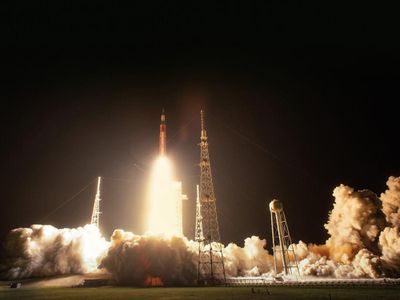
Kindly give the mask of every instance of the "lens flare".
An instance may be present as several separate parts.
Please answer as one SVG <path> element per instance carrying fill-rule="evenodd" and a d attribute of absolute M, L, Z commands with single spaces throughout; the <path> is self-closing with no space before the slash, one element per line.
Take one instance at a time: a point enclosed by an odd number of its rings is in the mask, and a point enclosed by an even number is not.
<path fill-rule="evenodd" d="M 180 221 L 182 217 L 181 212 L 181 192 L 179 191 L 180 185 L 173 180 L 173 171 L 171 161 L 165 156 L 161 154 L 154 163 L 150 180 L 149 191 L 148 229 L 147 234 L 152 235 L 172 236 L 177 235 L 182 235 L 182 230 Z"/>

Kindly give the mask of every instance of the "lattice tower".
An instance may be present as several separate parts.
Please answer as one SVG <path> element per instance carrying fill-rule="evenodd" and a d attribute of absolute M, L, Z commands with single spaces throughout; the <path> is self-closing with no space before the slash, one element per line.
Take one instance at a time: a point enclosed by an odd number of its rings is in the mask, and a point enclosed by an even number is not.
<path fill-rule="evenodd" d="M 214 189 L 212 177 L 206 130 L 205 131 L 203 111 L 201 111 L 201 127 L 200 150 L 200 214 L 203 236 L 201 239 L 201 235 L 196 236 L 199 247 L 198 274 L 198 283 L 201 284 L 213 285 L 226 283 L 226 279 L 223 252 L 223 246 L 220 242 L 220 237 Z"/>

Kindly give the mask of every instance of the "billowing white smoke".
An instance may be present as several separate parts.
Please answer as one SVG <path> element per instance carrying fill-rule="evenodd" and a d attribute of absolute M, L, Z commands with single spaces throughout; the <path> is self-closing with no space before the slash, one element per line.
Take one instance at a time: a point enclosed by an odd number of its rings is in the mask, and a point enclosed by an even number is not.
<path fill-rule="evenodd" d="M 33 225 L 29 228 L 18 228 L 11 231 L 6 238 L 4 245 L 5 249 L 6 259 L 2 267 L 3 271 L 1 277 L 9 279 L 49 276 L 50 275 L 87 273 L 96 270 L 100 259 L 108 247 L 108 243 L 101 235 L 97 227 L 93 225 L 88 225 L 73 229 L 58 229 L 50 225 Z"/>
<path fill-rule="evenodd" d="M 387 182 L 388 190 L 381 194 L 380 198 L 382 202 L 383 206 L 383 212 L 385 213 L 387 221 L 393 226 L 400 226 L 400 177 L 396 177 L 390 176 Z"/>
<path fill-rule="evenodd" d="M 383 264 L 386 270 L 388 276 L 399 276 L 400 270 L 400 238 L 399 227 L 387 227 L 381 234 L 379 240 L 379 244 L 382 250 L 382 256 Z"/>
<path fill-rule="evenodd" d="M 197 277 L 198 246 L 196 242 L 180 237 L 141 236 L 121 230 L 115 230 L 109 243 L 103 239 L 95 226 L 88 225 L 74 229 L 57 229 L 48 225 L 33 225 L 29 228 L 21 228 L 11 231 L 5 242 L 6 261 L 0 268 L 0 275 L 9 279 L 62 274 L 71 274 L 91 272 L 99 266 L 110 272 L 119 284 L 130 285 L 143 285 L 154 279 L 165 285 L 182 285 L 193 284 Z M 388 189 L 378 198 L 373 192 L 366 190 L 357 191 L 343 184 L 335 188 L 333 194 L 335 201 L 327 223 L 325 226 L 330 236 L 324 245 L 305 244 L 302 240 L 296 246 L 296 252 L 299 263 L 299 267 L 301 275 L 342 278 L 375 278 L 385 276 L 400 276 L 400 177 L 390 177 L 387 183 Z M 273 257 L 265 249 L 266 241 L 253 236 L 245 239 L 244 248 L 231 243 L 224 248 L 226 276 L 269 276 L 273 274 Z"/>
<path fill-rule="evenodd" d="M 346 263 L 354 257 L 360 249 L 366 249 L 376 254 L 378 253 L 378 239 L 380 232 L 384 229 L 386 224 L 384 215 L 381 210 L 381 204 L 379 198 L 372 192 L 368 190 L 355 191 L 347 186 L 341 185 L 334 189 L 333 195 L 335 199 L 334 207 L 329 217 L 329 221 L 325 226 L 331 237 L 327 240 L 326 244 L 329 248 L 331 257 L 335 260 L 341 262 Z"/>
<path fill-rule="evenodd" d="M 107 242 L 101 235 L 97 227 L 92 225 L 88 225 L 74 229 L 58 229 L 50 225 L 33 225 L 29 228 L 19 228 L 11 231 L 5 241 L 6 260 L 1 267 L 1 278 L 10 279 L 50 276 L 64 274 L 81 274 L 95 271 L 99 268 L 103 268 L 112 274 L 118 283 L 124 285 L 146 285 L 149 278 L 159 278 L 163 285 L 185 285 L 194 284 L 197 277 L 198 244 L 183 237 L 140 236 L 119 229 L 115 230 L 111 238 L 111 242 Z M 231 243 L 224 250 L 227 276 L 257 276 L 271 271 L 272 263 L 272 258 L 264 248 L 266 241 L 254 236 L 245 240 L 245 244 L 243 248 Z"/>
<path fill-rule="evenodd" d="M 264 248 L 266 245 L 266 239 L 261 240 L 259 237 L 254 236 L 245 239 L 244 247 L 242 248 L 233 243 L 228 244 L 224 249 L 225 265 L 225 269 L 228 276 L 236 277 L 237 276 L 259 276 L 270 272 L 273 268 L 273 258 Z"/>
<path fill-rule="evenodd" d="M 115 230 L 111 238 L 111 245 L 106 256 L 101 262 L 100 267 L 104 268 L 114 275 L 115 280 L 120 284 L 125 285 L 147 285 L 150 278 L 159 278 L 161 283 L 165 285 L 187 285 L 194 284 L 197 278 L 198 248 L 198 243 L 188 240 L 182 237 L 141 236 L 119 229 Z M 272 266 L 272 258 L 264 248 L 266 241 L 254 236 L 246 239 L 244 247 L 242 248 L 232 243 L 227 246 L 223 251 L 225 262 L 226 276 L 259 276 L 270 271 Z"/>
<path fill-rule="evenodd" d="M 388 275 L 398 276 L 400 272 L 400 235 L 398 226 L 399 222 L 400 192 L 400 178 L 390 177 L 388 183 L 389 189 L 378 198 L 375 193 L 368 190 L 357 191 L 345 185 L 340 185 L 334 189 L 333 194 L 335 201 L 327 223 L 325 227 L 329 233 L 330 237 L 324 245 L 305 244 L 302 240 L 295 246 L 301 275 L 343 278 L 375 278 Z M 143 284 L 147 277 L 160 277 L 165 285 L 194 283 L 196 276 L 198 254 L 197 244 L 184 238 L 174 237 L 170 239 L 155 237 L 139 236 L 116 229 L 112 238 L 112 245 L 101 266 L 112 273 L 121 284 Z M 273 257 L 265 249 L 266 241 L 254 236 L 245 239 L 244 248 L 232 243 L 227 245 L 224 249 L 225 268 L 227 276 L 270 276 L 273 272 Z"/>
<path fill-rule="evenodd" d="M 343 278 L 376 278 L 381 276 L 381 263 L 380 258 L 366 249 L 359 250 L 354 258 L 345 263 L 336 261 L 330 258 L 328 250 L 329 251 L 325 245 L 320 246 L 310 245 L 307 246 L 304 242 L 300 241 L 297 245 L 297 252 L 300 259 L 299 264 L 301 275 L 306 276 L 328 277 Z"/>
<path fill-rule="evenodd" d="M 297 246 L 300 270 L 303 275 L 326 276 L 341 278 L 357 278 L 364 277 L 375 278 L 385 276 L 400 276 L 400 237 L 399 232 L 400 216 L 399 212 L 400 202 L 400 177 L 390 177 L 387 183 L 389 189 L 378 198 L 374 193 L 368 190 L 355 191 L 350 187 L 342 185 L 334 189 L 335 203 L 328 222 L 325 226 L 330 236 L 325 245 L 310 245 L 300 242 Z"/>
<path fill-rule="evenodd" d="M 111 238 L 111 245 L 106 256 L 102 261 L 100 267 L 106 268 L 114 277 L 119 284 L 126 285 L 147 285 L 150 278 L 157 278 L 160 284 L 167 285 L 189 285 L 194 284 L 197 277 L 197 262 L 194 248 L 191 248 L 189 241 L 182 237 L 173 237 L 169 238 L 154 236 L 141 236 L 119 229 L 115 230 Z"/>
<path fill-rule="evenodd" d="M 379 245 L 382 252 L 382 256 L 383 264 L 389 276 L 399 276 L 400 272 L 400 200 L 400 177 L 396 177 L 390 176 L 387 182 L 388 190 L 381 194 L 381 198 L 383 206 L 383 211 L 386 215 L 386 219 L 391 226 L 384 229 L 379 238 Z"/>

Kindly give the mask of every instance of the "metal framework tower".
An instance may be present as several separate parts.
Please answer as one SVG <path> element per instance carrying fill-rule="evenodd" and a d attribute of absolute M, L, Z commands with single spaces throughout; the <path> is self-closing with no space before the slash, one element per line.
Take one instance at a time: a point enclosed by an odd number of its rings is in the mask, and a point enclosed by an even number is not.
<path fill-rule="evenodd" d="M 201 208 L 199 192 L 199 185 L 196 186 L 197 190 L 196 207 L 196 216 L 195 235 L 195 241 L 198 241 L 199 243 L 203 243 L 204 239 L 203 230 L 202 219 L 201 212 Z"/>
<path fill-rule="evenodd" d="M 275 274 L 278 274 L 278 272 L 282 272 L 286 275 L 299 275 L 299 271 L 298 266 L 297 259 L 294 247 L 292 243 L 290 234 L 282 204 L 279 200 L 274 199 L 269 205 L 271 217 L 272 237 L 272 243 L 273 247 L 274 259 Z"/>
<path fill-rule="evenodd" d="M 95 198 L 94 203 L 91 220 L 91 224 L 96 225 L 99 229 L 99 221 L 101 212 L 100 211 L 100 203 L 101 199 L 100 197 L 100 193 L 101 177 L 98 177 L 97 188 L 97 190 Z"/>
<path fill-rule="evenodd" d="M 200 151 L 200 208 L 200 213 L 198 217 L 196 213 L 196 237 L 199 247 L 198 272 L 198 284 L 226 284 L 226 279 L 223 252 L 223 246 L 220 242 L 220 238 L 219 229 L 216 206 L 216 198 L 214 192 L 208 146 L 206 130 L 205 131 L 203 111 L 201 109 L 201 128 Z M 203 238 L 200 233 L 202 230 Z M 199 235 L 197 232 L 199 230 Z"/>

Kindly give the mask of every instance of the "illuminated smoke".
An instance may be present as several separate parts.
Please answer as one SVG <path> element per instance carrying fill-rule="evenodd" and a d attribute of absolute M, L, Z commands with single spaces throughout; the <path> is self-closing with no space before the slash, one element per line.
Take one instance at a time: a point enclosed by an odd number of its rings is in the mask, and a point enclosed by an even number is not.
<path fill-rule="evenodd" d="M 88 225 L 74 229 L 58 229 L 50 225 L 33 225 L 29 228 L 18 228 L 11 231 L 6 238 L 4 245 L 6 256 L 5 264 L 1 268 L 6 270 L 2 272 L 1 277 L 9 279 L 36 277 L 65 274 L 74 274 L 87 273 L 96 270 L 100 259 L 109 245 L 101 235 L 97 227 L 93 225 Z"/>
<path fill-rule="evenodd" d="M 389 276 L 399 276 L 400 272 L 400 222 L 400 177 L 396 177 L 390 176 L 387 182 L 388 190 L 381 194 L 381 198 L 383 205 L 383 211 L 385 214 L 387 220 L 391 226 L 384 229 L 379 238 L 379 245 L 382 252 L 382 258 L 383 264 Z"/>
<path fill-rule="evenodd" d="M 122 230 L 115 230 L 111 238 L 111 242 L 106 242 L 95 226 L 88 225 L 74 229 L 58 229 L 48 225 L 33 225 L 29 228 L 19 228 L 11 231 L 5 241 L 6 262 L 0 268 L 2 277 L 11 279 L 66 274 L 84 273 L 94 271 L 98 266 L 110 272 L 119 284 L 128 285 L 147 285 L 148 279 L 154 278 L 166 285 L 193 285 L 197 277 L 198 244 L 183 237 L 172 236 L 141 236 Z M 379 198 L 369 190 L 356 191 L 350 187 L 343 185 L 336 187 L 333 192 L 334 200 L 333 208 L 325 225 L 330 236 L 324 245 L 307 244 L 301 241 L 295 245 L 301 275 L 308 276 L 343 278 L 376 278 L 385 276 L 398 277 L 400 273 L 400 238 L 399 221 L 400 177 L 390 177 L 387 183 L 388 188 Z M 261 276 L 270 277 L 273 273 L 273 257 L 266 249 L 266 240 L 253 236 L 244 240 L 243 248 L 230 242 L 223 250 L 227 277 L 248 276 Z"/>
<path fill-rule="evenodd" d="M 111 245 L 107 254 L 101 263 L 100 267 L 107 269 L 118 283 L 124 285 L 146 285 L 146 278 L 160 278 L 163 285 L 188 285 L 195 284 L 197 277 L 198 249 L 198 243 L 182 237 L 171 237 L 141 236 L 118 229 L 120 230 L 115 230 L 111 238 Z M 232 243 L 227 246 L 224 250 L 226 276 L 259 276 L 271 271 L 272 266 L 272 258 L 264 248 L 266 241 L 254 236 L 246 239 L 244 247 L 242 248 Z"/>
<path fill-rule="evenodd" d="M 379 198 L 372 192 L 368 190 L 355 191 L 350 187 L 342 185 L 334 189 L 335 203 L 328 222 L 325 226 L 330 236 L 325 245 L 307 245 L 300 241 L 297 245 L 297 252 L 300 261 L 299 265 L 302 275 L 323 276 L 342 278 L 374 278 L 386 276 L 398 277 L 400 273 L 400 236 L 399 232 L 400 182 L 400 177 L 390 177 L 387 183 L 388 188 Z"/>
<path fill-rule="evenodd" d="M 392 227 L 394 228 L 387 227 L 381 234 L 379 239 L 379 243 L 382 250 L 382 259 L 384 267 L 387 271 L 387 275 L 392 276 L 399 276 L 400 272 L 400 238 L 399 227 Z"/>
<path fill-rule="evenodd" d="M 148 278 L 159 278 L 162 285 L 190 285 L 194 284 L 197 277 L 197 262 L 194 250 L 190 248 L 190 244 L 184 237 L 171 237 L 171 238 L 151 236 L 141 236 L 120 230 L 115 230 L 111 238 L 111 245 L 106 256 L 101 263 L 100 267 L 104 267 L 112 274 L 117 282 L 122 285 L 145 285 Z"/>
<path fill-rule="evenodd" d="M 334 189 L 333 195 L 335 199 L 334 207 L 329 217 L 329 220 L 325 227 L 331 236 L 326 243 L 330 252 L 330 257 L 336 261 L 346 263 L 354 257 L 360 249 L 366 249 L 376 254 L 379 254 L 378 245 L 378 239 L 380 232 L 384 229 L 386 224 L 384 215 L 381 210 L 381 202 L 374 192 L 367 190 L 356 191 L 348 186 L 340 185 Z"/>
<path fill-rule="evenodd" d="M 323 249 L 325 246 L 314 247 L 314 245 L 306 245 L 304 242 L 300 241 L 296 248 L 298 256 L 300 260 L 299 267 L 301 275 L 306 276 L 324 277 L 347 278 L 376 278 L 381 276 L 382 272 L 380 258 L 366 249 L 363 249 L 358 252 L 353 259 L 345 262 L 338 262 L 330 258 L 328 253 L 322 254 L 319 250 Z"/>
<path fill-rule="evenodd" d="M 228 244 L 224 249 L 225 269 L 228 276 L 236 277 L 237 276 L 259 276 L 270 272 L 273 268 L 273 258 L 264 248 L 266 245 L 266 239 L 261 240 L 259 237 L 254 236 L 245 239 L 244 247 L 242 248 L 233 243 Z"/>
<path fill-rule="evenodd" d="M 385 213 L 387 221 L 393 226 L 400 226 L 400 177 L 396 177 L 390 176 L 387 182 L 387 185 L 389 189 L 382 193 L 380 199 L 382 200 L 383 208 L 383 212 Z"/>

